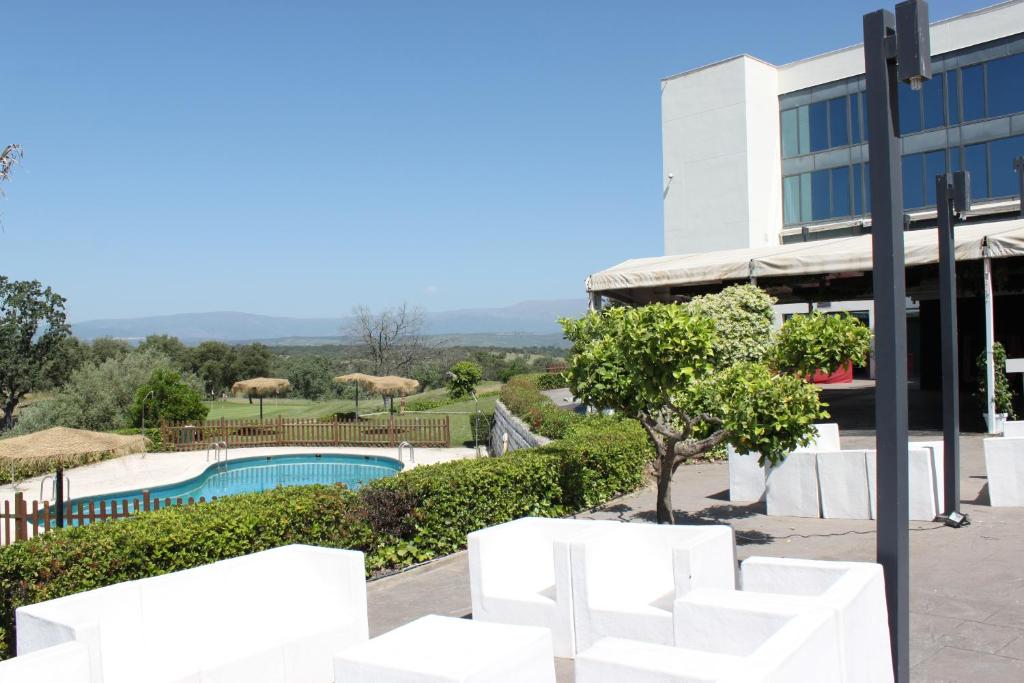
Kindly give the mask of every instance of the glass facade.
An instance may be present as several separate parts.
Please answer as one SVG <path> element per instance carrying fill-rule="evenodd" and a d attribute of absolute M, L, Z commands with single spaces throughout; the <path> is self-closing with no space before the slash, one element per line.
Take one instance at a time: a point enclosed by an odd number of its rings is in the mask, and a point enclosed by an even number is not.
<path fill-rule="evenodd" d="M 913 146 L 924 151 L 905 154 L 902 161 L 904 209 L 913 210 L 935 206 L 935 176 L 944 172 L 965 169 L 971 172 L 971 195 L 976 200 L 1016 197 L 1020 191 L 1012 159 L 1024 154 L 1024 135 L 1007 135 L 1021 130 L 1017 123 L 1012 130 L 1007 117 L 1024 112 L 1024 52 L 937 72 L 918 92 L 903 84 L 899 85 L 900 131 L 902 136 L 922 135 Z M 866 163 L 858 163 L 865 155 L 854 148 L 843 164 L 835 151 L 867 143 L 864 93 L 860 91 L 783 108 L 780 112 L 782 152 L 783 161 L 783 216 L 785 226 L 862 216 L 870 211 L 870 190 Z M 944 129 L 978 123 L 985 128 L 972 139 L 997 138 L 972 144 L 949 144 L 961 137 L 942 133 Z M 1003 117 L 1002 127 L 994 127 L 994 121 Z M 811 100 L 803 94 L 795 102 Z"/>

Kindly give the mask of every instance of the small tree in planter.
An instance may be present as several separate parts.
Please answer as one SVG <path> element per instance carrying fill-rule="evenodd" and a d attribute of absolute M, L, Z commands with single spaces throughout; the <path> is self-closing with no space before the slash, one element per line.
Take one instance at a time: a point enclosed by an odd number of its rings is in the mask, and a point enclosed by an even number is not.
<path fill-rule="evenodd" d="M 727 442 L 741 453 L 761 452 L 762 463 L 777 463 L 799 445 L 807 445 L 814 433 L 813 422 L 828 416 L 818 398 L 818 389 L 804 380 L 807 362 L 830 372 L 842 362 L 864 363 L 869 345 L 870 332 L 852 332 L 861 323 L 852 317 L 807 316 L 800 324 L 800 335 L 784 329 L 774 339 L 771 334 L 772 298 L 758 288 L 747 285 L 729 288 L 686 305 L 656 304 L 635 308 L 613 308 L 560 322 L 572 347 L 566 376 L 575 396 L 598 408 L 611 408 L 638 419 L 657 449 L 652 468 L 658 484 L 657 522 L 674 523 L 670 484 L 678 466 Z M 781 353 L 777 342 L 788 338 L 793 348 L 799 347 L 793 337 L 817 338 L 830 352 Z M 834 332 L 841 327 L 844 334 L 824 333 L 826 327 Z"/>
<path fill-rule="evenodd" d="M 1006 350 L 1000 342 L 994 342 L 993 347 L 994 381 L 994 391 L 995 413 L 1006 415 L 1007 419 L 1013 420 L 1017 418 L 1013 405 L 1014 393 L 1005 370 L 1006 366 Z M 977 357 L 978 381 L 977 397 L 983 408 L 983 413 L 987 413 L 987 365 L 986 354 L 984 351 Z"/>

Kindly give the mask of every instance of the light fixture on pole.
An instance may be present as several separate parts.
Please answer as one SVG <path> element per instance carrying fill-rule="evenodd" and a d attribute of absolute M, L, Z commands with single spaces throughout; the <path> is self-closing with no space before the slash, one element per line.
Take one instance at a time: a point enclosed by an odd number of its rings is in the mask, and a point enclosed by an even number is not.
<path fill-rule="evenodd" d="M 885 10 L 872 11 L 863 18 L 871 194 L 874 305 L 876 318 L 875 334 L 876 382 L 877 561 L 883 566 L 895 683 L 906 683 L 909 679 L 909 547 L 907 358 L 904 229 L 898 107 L 898 81 L 919 85 L 931 77 L 928 5 L 922 0 L 909 0 L 896 5 L 895 14 Z"/>

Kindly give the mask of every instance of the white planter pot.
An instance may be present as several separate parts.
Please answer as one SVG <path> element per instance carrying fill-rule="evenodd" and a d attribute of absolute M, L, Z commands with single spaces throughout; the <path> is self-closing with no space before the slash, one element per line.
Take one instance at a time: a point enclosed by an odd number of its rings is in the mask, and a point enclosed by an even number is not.
<path fill-rule="evenodd" d="M 1002 434 L 1007 417 L 1007 413 L 995 413 L 993 416 L 993 423 L 990 427 L 990 433 L 995 434 Z M 986 414 L 982 417 L 987 424 L 988 421 L 988 415 Z"/>

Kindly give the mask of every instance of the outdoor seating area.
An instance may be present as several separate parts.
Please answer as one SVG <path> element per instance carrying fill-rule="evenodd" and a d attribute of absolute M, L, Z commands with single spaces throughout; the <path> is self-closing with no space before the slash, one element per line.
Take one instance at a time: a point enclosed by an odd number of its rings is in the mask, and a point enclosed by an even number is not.
<path fill-rule="evenodd" d="M 837 424 L 818 424 L 818 437 L 807 446 L 794 450 L 780 463 L 767 469 L 758 464 L 759 454 L 742 455 L 729 448 L 730 501 L 766 502 L 767 514 L 775 516 L 814 517 L 837 519 L 876 519 L 876 480 L 874 451 L 867 449 L 842 450 Z M 909 442 L 909 496 L 910 520 L 929 521 L 942 513 L 944 505 L 943 441 Z"/>
<path fill-rule="evenodd" d="M 364 560 L 361 552 L 292 545 L 160 576 L 122 583 L 20 608 L 17 613 L 18 656 L 0 663 L 0 681 L 20 680 L 101 683 L 140 681 L 243 683 L 403 683 L 556 681 L 555 657 L 576 657 L 576 681 L 892 681 L 882 571 L 877 564 L 754 557 L 744 561 L 737 576 L 733 530 L 725 525 L 669 526 L 588 520 L 523 518 L 469 535 L 473 620 L 427 615 L 369 640 Z"/>

